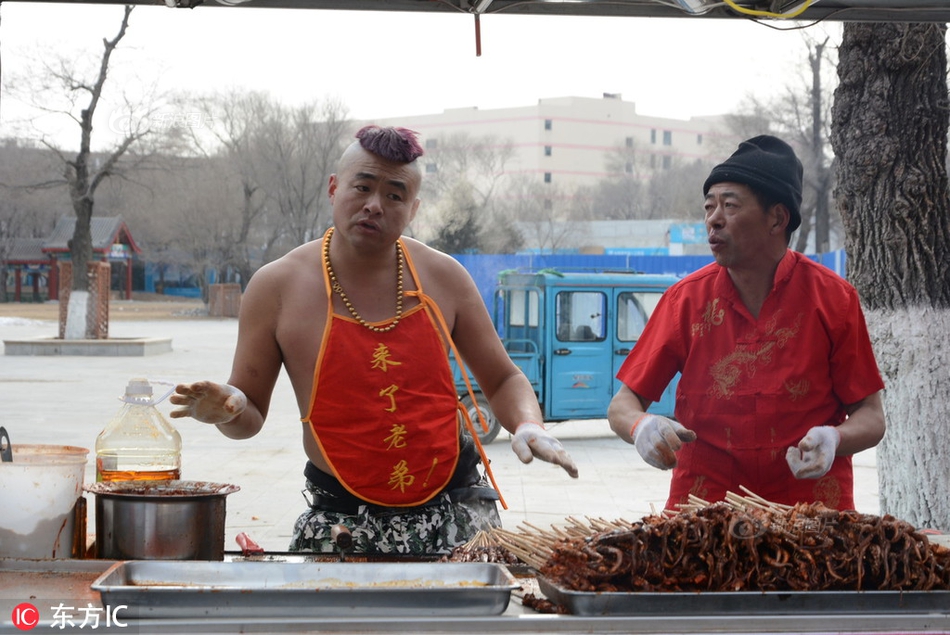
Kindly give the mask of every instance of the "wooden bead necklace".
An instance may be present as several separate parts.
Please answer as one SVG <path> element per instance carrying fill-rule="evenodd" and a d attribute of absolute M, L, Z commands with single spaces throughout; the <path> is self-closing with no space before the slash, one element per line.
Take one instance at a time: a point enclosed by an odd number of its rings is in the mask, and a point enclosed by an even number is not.
<path fill-rule="evenodd" d="M 339 295 L 346 308 L 355 320 L 361 325 L 374 332 L 383 333 L 390 331 L 395 328 L 401 319 L 403 311 L 403 288 L 404 256 L 401 244 L 398 240 L 395 244 L 397 257 L 397 275 L 396 308 L 395 318 L 386 326 L 378 327 L 370 324 L 360 315 L 351 302 L 336 277 L 331 265 L 329 253 L 330 240 L 334 230 L 330 227 L 325 239 L 323 249 L 323 258 L 330 281 L 332 290 Z"/>

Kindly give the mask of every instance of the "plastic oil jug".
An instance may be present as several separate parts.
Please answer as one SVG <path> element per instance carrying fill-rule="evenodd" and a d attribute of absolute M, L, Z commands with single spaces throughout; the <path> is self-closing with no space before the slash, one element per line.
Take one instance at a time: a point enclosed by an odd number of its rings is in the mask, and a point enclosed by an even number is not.
<path fill-rule="evenodd" d="M 124 403 L 115 416 L 106 426 L 96 440 L 96 482 L 115 481 L 175 480 L 180 479 L 181 459 L 181 438 L 177 430 L 172 426 L 155 406 L 166 397 L 154 401 L 152 387 L 147 379 L 134 378 L 129 381 L 124 395 L 121 399 Z"/>

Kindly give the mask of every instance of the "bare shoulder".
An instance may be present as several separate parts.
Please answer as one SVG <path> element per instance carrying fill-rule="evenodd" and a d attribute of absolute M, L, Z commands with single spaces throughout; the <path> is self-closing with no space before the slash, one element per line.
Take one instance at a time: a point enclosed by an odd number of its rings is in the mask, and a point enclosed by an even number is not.
<path fill-rule="evenodd" d="M 266 308 L 268 312 L 277 307 L 286 307 L 293 302 L 293 298 L 301 296 L 299 289 L 316 288 L 321 283 L 320 254 L 320 241 L 313 241 L 296 248 L 279 258 L 263 266 L 255 272 L 249 281 L 245 293 L 245 299 L 262 309 Z"/>
<path fill-rule="evenodd" d="M 415 239 L 403 237 L 403 239 L 416 267 L 417 271 L 423 280 L 423 284 L 429 286 L 433 283 L 440 285 L 444 284 L 451 285 L 466 282 L 471 283 L 471 277 L 463 266 L 459 262 L 449 255 L 430 247 Z"/>
<path fill-rule="evenodd" d="M 312 241 L 296 248 L 279 258 L 264 265 L 254 273 L 248 285 L 249 290 L 252 286 L 276 289 L 289 287 L 304 281 L 309 277 L 313 277 L 320 272 L 320 241 Z"/>
<path fill-rule="evenodd" d="M 462 264 L 449 255 L 411 239 L 404 239 L 407 248 L 411 255 L 424 292 L 435 301 L 454 334 L 456 327 L 460 326 L 460 315 L 463 322 L 470 316 L 485 312 L 484 303 L 474 280 Z"/>

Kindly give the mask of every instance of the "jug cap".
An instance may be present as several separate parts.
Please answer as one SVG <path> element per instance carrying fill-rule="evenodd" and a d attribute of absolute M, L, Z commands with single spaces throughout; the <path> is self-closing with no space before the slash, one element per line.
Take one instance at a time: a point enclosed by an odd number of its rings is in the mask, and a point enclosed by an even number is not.
<path fill-rule="evenodd" d="M 123 396 L 119 399 L 126 403 L 152 405 L 157 405 L 163 401 L 175 391 L 175 384 L 170 382 L 159 380 L 155 380 L 151 382 L 145 378 L 131 378 L 128 383 Z M 165 385 L 171 387 L 159 399 L 153 399 L 153 391 L 152 384 Z"/>
<path fill-rule="evenodd" d="M 150 397 L 153 394 L 152 387 L 146 378 L 133 378 L 128 383 L 125 392 L 126 396 L 146 396 Z"/>

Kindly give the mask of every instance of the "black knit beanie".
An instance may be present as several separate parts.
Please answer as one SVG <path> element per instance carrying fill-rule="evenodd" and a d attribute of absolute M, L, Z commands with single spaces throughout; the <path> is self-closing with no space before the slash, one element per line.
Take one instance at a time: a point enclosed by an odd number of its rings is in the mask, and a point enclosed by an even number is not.
<path fill-rule="evenodd" d="M 754 190 L 774 196 L 777 201 L 783 203 L 788 207 L 790 214 L 788 230 L 793 231 L 801 225 L 800 207 L 802 198 L 802 188 L 803 168 L 793 149 L 785 142 L 773 136 L 763 135 L 742 142 L 732 156 L 724 162 L 713 168 L 703 187 L 704 197 L 712 185 L 722 182 L 734 182 L 747 185 Z"/>

